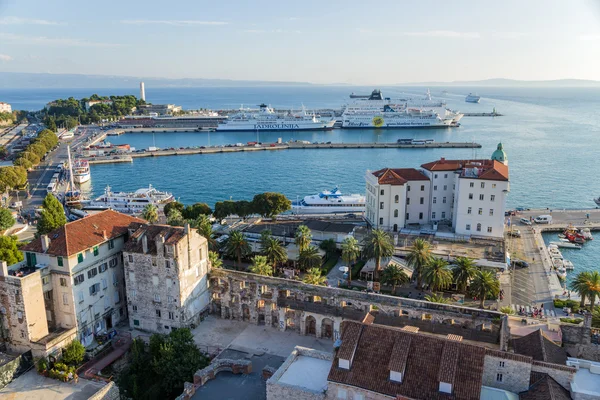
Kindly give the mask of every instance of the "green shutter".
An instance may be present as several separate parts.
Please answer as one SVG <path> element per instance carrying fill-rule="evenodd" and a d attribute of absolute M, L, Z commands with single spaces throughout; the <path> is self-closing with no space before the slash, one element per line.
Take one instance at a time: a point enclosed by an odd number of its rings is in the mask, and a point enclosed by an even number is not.
<path fill-rule="evenodd" d="M 96 256 L 97 256 L 99 252 L 98 247 L 99 246 L 94 246 L 93 249 L 93 255 Z"/>
<path fill-rule="evenodd" d="M 78 263 L 84 262 L 83 261 L 83 253 L 79 253 L 77 256 Z"/>
<path fill-rule="evenodd" d="M 27 252 L 26 253 L 26 262 L 27 266 L 31 267 L 32 266 L 31 261 L 31 253 Z"/>
<path fill-rule="evenodd" d="M 35 266 L 37 264 L 36 255 L 35 253 L 31 253 L 31 258 L 32 266 Z"/>
<path fill-rule="evenodd" d="M 58 266 L 62 267 L 63 265 L 63 258 L 59 256 L 60 257 L 57 257 Z"/>

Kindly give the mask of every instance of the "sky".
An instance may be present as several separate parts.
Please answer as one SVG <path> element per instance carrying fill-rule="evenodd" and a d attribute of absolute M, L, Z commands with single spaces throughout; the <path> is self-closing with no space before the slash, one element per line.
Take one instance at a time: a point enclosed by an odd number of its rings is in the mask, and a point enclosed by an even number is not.
<path fill-rule="evenodd" d="M 302 1 L 272 0 L 221 1 L 181 0 L 174 1 L 106 0 L 96 2 L 73 0 L 0 0 L 0 72 L 35 72 L 122 75 L 142 77 L 197 78 L 363 84 L 388 84 L 416 82 L 468 80 L 499 78 L 530 80 L 563 79 L 567 78 L 600 80 L 600 0 L 509 0 L 497 1 L 465 0 L 444 1 L 422 0 L 403 1 L 307 0 Z"/>

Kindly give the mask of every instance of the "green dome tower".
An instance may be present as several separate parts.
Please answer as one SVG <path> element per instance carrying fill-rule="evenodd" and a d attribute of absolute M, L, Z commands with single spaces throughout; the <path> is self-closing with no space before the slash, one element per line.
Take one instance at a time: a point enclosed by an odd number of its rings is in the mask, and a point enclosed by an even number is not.
<path fill-rule="evenodd" d="M 491 157 L 492 160 L 495 160 L 502 163 L 506 165 L 508 165 L 508 158 L 504 150 L 503 151 L 503 147 L 502 143 L 499 143 L 496 150 L 493 153 Z"/>

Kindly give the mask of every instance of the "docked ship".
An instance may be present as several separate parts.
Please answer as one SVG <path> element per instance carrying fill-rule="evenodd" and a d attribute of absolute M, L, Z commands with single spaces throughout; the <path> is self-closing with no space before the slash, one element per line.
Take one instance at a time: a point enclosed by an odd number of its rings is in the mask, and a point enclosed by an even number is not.
<path fill-rule="evenodd" d="M 298 113 L 290 113 L 292 112 L 280 113 L 276 112 L 270 107 L 265 104 L 261 104 L 259 110 L 254 110 L 242 109 L 237 113 L 230 116 L 225 120 L 218 124 L 216 131 L 263 131 L 268 130 L 272 131 L 299 130 L 325 130 L 332 129 L 335 122 L 334 118 L 325 119 L 315 114 L 308 114 L 305 109 Z"/>
<path fill-rule="evenodd" d="M 299 214 L 322 214 L 345 213 L 363 213 L 365 210 L 365 196 L 360 194 L 343 195 L 337 187 L 330 191 L 324 191 L 318 194 L 304 197 L 302 200 L 292 202 L 292 212 Z"/>
<path fill-rule="evenodd" d="M 465 102 L 474 103 L 479 103 L 480 99 L 480 96 L 476 94 L 469 93 L 466 97 L 465 100 Z"/>
<path fill-rule="evenodd" d="M 87 160 L 79 159 L 72 162 L 73 180 L 74 182 L 79 184 L 87 182 L 91 179 L 91 176 L 89 164 Z"/>
<path fill-rule="evenodd" d="M 134 192 L 112 192 L 110 186 L 106 187 L 103 195 L 93 200 L 86 201 L 82 202 L 82 209 L 97 210 L 112 209 L 119 212 L 131 214 L 141 214 L 146 206 L 152 204 L 156 206 L 160 209 L 164 208 L 164 205 L 174 200 L 174 196 L 171 193 L 158 191 L 151 184 L 149 187 L 139 189 Z"/>
<path fill-rule="evenodd" d="M 347 128 L 432 128 L 457 127 L 463 114 L 448 109 L 445 102 L 432 100 L 429 90 L 424 98 L 410 98 L 398 99 L 384 98 L 380 90 L 374 90 L 368 99 L 357 99 L 347 105 L 342 114 L 342 127 Z"/>

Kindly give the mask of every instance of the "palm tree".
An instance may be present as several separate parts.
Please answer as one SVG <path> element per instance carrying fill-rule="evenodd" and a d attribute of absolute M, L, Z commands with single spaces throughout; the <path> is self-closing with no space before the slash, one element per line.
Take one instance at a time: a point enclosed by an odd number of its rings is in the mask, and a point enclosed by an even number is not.
<path fill-rule="evenodd" d="M 484 308 L 484 302 L 487 297 L 497 297 L 500 291 L 500 285 L 498 280 L 492 272 L 488 271 L 483 271 L 479 270 L 475 275 L 471 283 L 471 289 L 472 293 L 480 299 L 480 308 Z"/>
<path fill-rule="evenodd" d="M 270 239 L 272 238 L 272 231 L 268 229 L 264 229 L 262 232 L 261 230 L 259 242 L 261 245 L 261 247 Z"/>
<path fill-rule="evenodd" d="M 307 271 L 307 272 L 302 279 L 304 283 L 315 285 L 325 285 L 327 281 L 327 280 L 326 276 L 322 276 L 321 274 L 321 270 L 318 268 L 312 268 Z"/>
<path fill-rule="evenodd" d="M 434 292 L 445 289 L 452 283 L 452 273 L 446 261 L 440 258 L 432 258 L 429 263 L 425 267 L 423 274 L 423 278 L 428 285 L 431 285 L 433 293 Z"/>
<path fill-rule="evenodd" d="M 205 215 L 201 215 L 196 222 L 197 226 L 197 230 L 198 234 L 206 239 L 208 243 L 209 250 L 215 251 L 218 247 L 218 243 L 215 238 L 212 226 L 209 220 Z"/>
<path fill-rule="evenodd" d="M 305 271 L 311 268 L 320 267 L 322 260 L 321 256 L 319 252 L 318 248 L 314 247 L 315 246 L 311 246 L 306 249 L 299 252 L 298 262 L 300 269 L 305 270 Z"/>
<path fill-rule="evenodd" d="M 576 292 L 580 295 L 581 299 L 580 304 L 580 308 L 584 308 L 585 304 L 586 297 L 589 297 L 590 293 L 588 291 L 588 283 L 591 279 L 591 275 L 589 271 L 585 271 L 577 274 L 576 276 L 570 284 L 570 289 Z"/>
<path fill-rule="evenodd" d="M 515 311 L 509 306 L 506 306 L 502 307 L 498 310 L 501 312 L 508 315 L 513 315 Z"/>
<path fill-rule="evenodd" d="M 278 263 L 283 263 L 288 260 L 287 253 L 285 248 L 280 241 L 270 236 L 264 240 L 261 240 L 261 245 L 260 252 L 265 256 L 274 269 L 275 269 Z"/>
<path fill-rule="evenodd" d="M 247 255 L 251 253 L 251 249 L 249 244 L 244 235 L 240 231 L 234 230 L 230 234 L 225 247 L 225 253 L 231 257 L 236 257 L 238 267 L 241 263 L 242 257 Z"/>
<path fill-rule="evenodd" d="M 600 273 L 597 271 L 591 271 L 590 274 L 589 279 L 587 283 L 588 289 L 588 296 L 590 299 L 591 307 L 590 305 L 590 310 L 594 311 L 595 302 L 596 298 L 600 295 Z"/>
<path fill-rule="evenodd" d="M 300 252 L 307 249 L 309 247 L 312 240 L 312 235 L 310 229 L 304 225 L 300 225 L 297 229 L 295 235 L 295 242 Z"/>
<path fill-rule="evenodd" d="M 266 256 L 258 255 L 252 258 L 252 264 L 249 269 L 252 273 L 260 275 L 269 276 L 273 276 L 273 267 L 269 263 Z"/>
<path fill-rule="evenodd" d="M 363 239 L 363 254 L 366 259 L 375 259 L 375 276 L 378 276 L 380 269 L 381 258 L 391 257 L 394 252 L 394 247 L 393 238 L 386 232 L 381 229 L 374 229 Z"/>
<path fill-rule="evenodd" d="M 216 268 L 217 269 L 222 268 L 222 264 L 223 264 L 222 260 L 219 258 L 219 254 L 218 253 L 213 251 L 209 251 L 209 261 L 212 268 Z"/>
<path fill-rule="evenodd" d="M 600 308 L 597 308 L 593 310 L 592 315 L 592 327 L 596 328 L 600 328 Z"/>
<path fill-rule="evenodd" d="M 323 241 L 319 244 L 319 248 L 325 251 L 326 253 L 326 258 L 328 259 L 337 252 L 337 244 L 335 240 L 333 239 L 328 239 Z"/>
<path fill-rule="evenodd" d="M 452 271 L 453 275 L 453 279 L 455 283 L 457 283 L 459 292 L 464 293 L 470 281 L 476 273 L 477 271 L 474 261 L 472 259 L 465 257 L 457 257 L 454 262 L 454 266 Z"/>
<path fill-rule="evenodd" d="M 353 264 L 355 263 L 360 253 L 360 250 L 358 242 L 354 237 L 350 236 L 343 240 L 341 245 L 342 251 L 342 260 L 347 264 L 348 270 L 348 286 L 350 286 L 352 277 L 351 278 Z"/>
<path fill-rule="evenodd" d="M 413 242 L 413 243 L 406 258 L 407 264 L 413 268 L 413 276 L 416 276 L 417 280 L 417 286 L 420 291 L 422 284 L 422 274 L 425 267 L 429 262 L 431 258 L 431 249 L 430 244 L 428 241 L 418 238 Z"/>
<path fill-rule="evenodd" d="M 393 286 L 392 290 L 392 294 L 395 294 L 396 286 L 402 284 L 409 282 L 409 278 L 402 268 L 394 264 L 391 264 L 384 268 L 381 274 L 381 283 L 387 284 Z"/>
<path fill-rule="evenodd" d="M 433 294 L 425 296 L 425 300 L 435 303 L 445 304 L 449 303 L 449 299 L 445 297 L 444 297 L 442 293 L 433 293 Z"/>
<path fill-rule="evenodd" d="M 142 214 L 142 218 L 149 222 L 150 223 L 156 223 L 158 220 L 158 208 L 153 204 L 149 204 L 144 207 Z"/>

